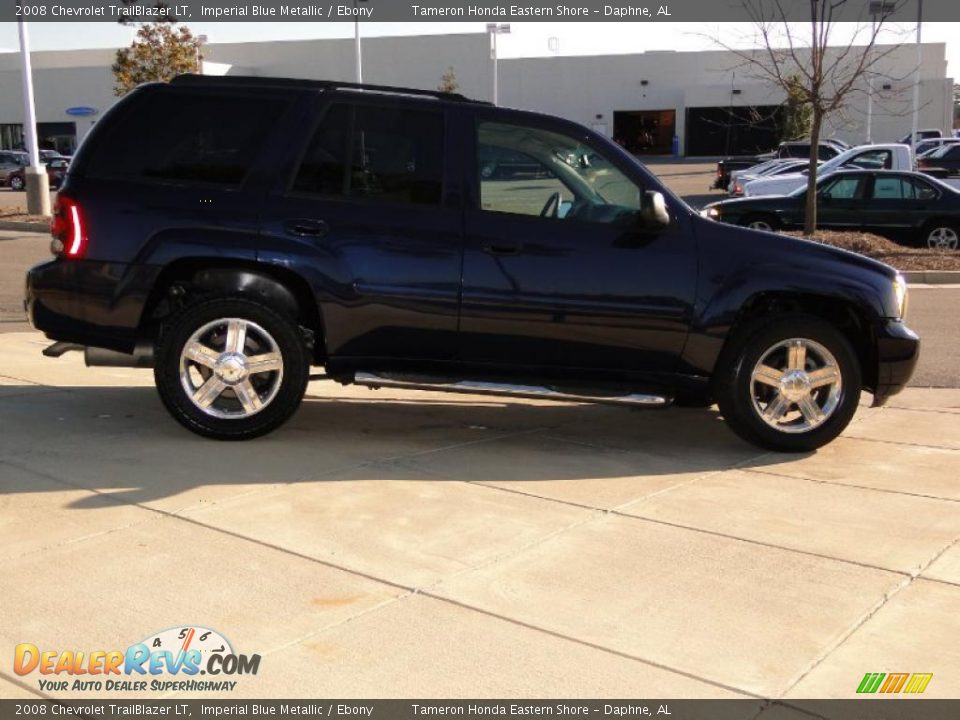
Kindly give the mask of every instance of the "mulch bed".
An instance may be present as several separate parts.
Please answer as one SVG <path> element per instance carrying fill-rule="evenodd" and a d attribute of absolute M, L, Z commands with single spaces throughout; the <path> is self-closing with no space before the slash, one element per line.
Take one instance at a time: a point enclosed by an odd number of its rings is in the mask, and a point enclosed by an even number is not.
<path fill-rule="evenodd" d="M 913 248 L 900 245 L 886 238 L 866 232 L 846 232 L 822 230 L 817 232 L 812 238 L 807 238 L 799 232 L 789 232 L 788 234 L 862 254 L 890 265 L 899 270 L 917 270 L 960 271 L 960 251 L 939 251 L 922 248 Z"/>
<path fill-rule="evenodd" d="M 37 215 L 29 215 L 22 207 L 9 207 L 0 209 L 0 220 L 22 222 L 32 222 L 49 224 L 51 218 Z"/>

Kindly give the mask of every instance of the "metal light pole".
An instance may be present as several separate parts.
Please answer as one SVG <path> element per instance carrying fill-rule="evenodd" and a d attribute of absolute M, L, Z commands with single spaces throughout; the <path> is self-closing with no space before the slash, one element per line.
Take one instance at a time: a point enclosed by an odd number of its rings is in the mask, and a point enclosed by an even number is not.
<path fill-rule="evenodd" d="M 355 81 L 359 84 L 363 82 L 362 71 L 362 57 L 360 31 L 359 17 L 356 13 L 358 2 L 366 2 L 369 0 L 353 0 L 355 23 L 355 35 L 354 39 L 355 55 Z"/>
<path fill-rule="evenodd" d="M 497 43 L 497 36 L 500 34 L 509 34 L 512 30 L 510 24 L 505 24 L 489 23 L 486 27 L 488 33 L 491 37 L 491 58 L 493 62 L 492 97 L 492 101 L 495 106 L 499 104 L 498 91 L 498 66 Z"/>
<path fill-rule="evenodd" d="M 24 117 L 25 117 L 24 129 L 26 136 L 30 165 L 25 170 L 27 205 L 27 212 L 32 215 L 48 216 L 51 214 L 49 185 L 46 169 L 40 162 L 36 123 L 36 117 L 29 43 L 29 34 L 26 21 L 18 21 L 23 85 Z"/>
<path fill-rule="evenodd" d="M 896 3 L 889 0 L 872 0 L 869 4 L 869 12 L 872 18 L 871 25 L 872 30 L 871 37 L 872 42 L 876 43 L 876 37 L 877 33 L 876 28 L 878 15 L 885 18 L 896 9 Z M 867 117 L 866 138 L 867 145 L 872 143 L 873 89 L 873 79 L 868 77 Z"/>
<path fill-rule="evenodd" d="M 917 55 L 917 65 L 913 96 L 912 131 L 910 145 L 912 149 L 916 149 L 919 120 L 919 102 L 921 75 L 922 55 L 921 37 L 923 0 L 918 0 L 918 14 L 916 35 Z"/>

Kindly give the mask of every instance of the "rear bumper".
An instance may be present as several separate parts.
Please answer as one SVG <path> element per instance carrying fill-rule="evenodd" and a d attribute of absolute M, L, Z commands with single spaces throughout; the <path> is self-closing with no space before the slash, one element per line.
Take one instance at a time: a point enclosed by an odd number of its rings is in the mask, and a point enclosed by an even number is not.
<path fill-rule="evenodd" d="M 128 265 L 95 261 L 55 259 L 32 267 L 26 274 L 24 307 L 30 324 L 53 340 L 129 352 L 135 347 L 142 312 L 156 272 L 144 267 L 132 273 Z"/>
<path fill-rule="evenodd" d="M 903 390 L 912 376 L 919 357 L 920 345 L 920 338 L 901 321 L 885 320 L 877 331 L 877 384 L 874 394 L 874 406 L 884 405 L 887 399 Z"/>

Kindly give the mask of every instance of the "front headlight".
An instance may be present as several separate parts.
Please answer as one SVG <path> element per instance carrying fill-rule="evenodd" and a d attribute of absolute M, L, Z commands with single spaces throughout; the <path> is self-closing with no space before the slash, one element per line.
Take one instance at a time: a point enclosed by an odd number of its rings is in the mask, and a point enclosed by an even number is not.
<path fill-rule="evenodd" d="M 898 274 L 893 281 L 894 296 L 900 319 L 905 319 L 908 302 L 908 293 L 907 284 L 902 275 Z"/>
<path fill-rule="evenodd" d="M 700 215 L 703 217 L 715 220 L 719 220 L 721 214 L 718 208 L 714 207 L 711 207 L 700 210 Z"/>

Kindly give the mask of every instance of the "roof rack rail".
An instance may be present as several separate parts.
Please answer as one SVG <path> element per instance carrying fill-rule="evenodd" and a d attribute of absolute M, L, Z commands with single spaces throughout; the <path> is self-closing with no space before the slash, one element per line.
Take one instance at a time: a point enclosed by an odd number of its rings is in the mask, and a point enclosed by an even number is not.
<path fill-rule="evenodd" d="M 325 80 L 318 80 L 249 76 L 207 76 L 195 74 L 181 74 L 171 80 L 171 84 L 184 85 L 227 85 L 243 87 L 257 86 L 261 87 L 329 89 L 364 90 L 368 91 L 426 97 L 455 102 L 489 105 L 488 102 L 468 98 L 458 93 L 392 86 Z"/>

